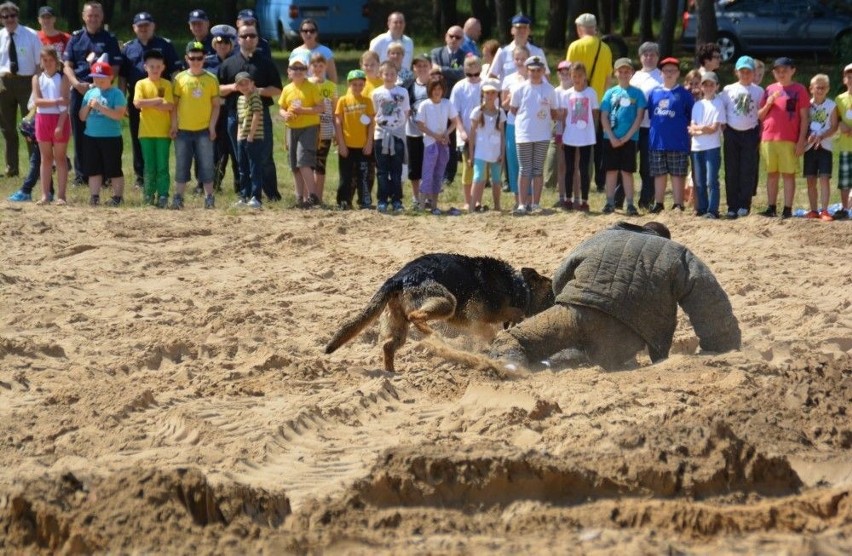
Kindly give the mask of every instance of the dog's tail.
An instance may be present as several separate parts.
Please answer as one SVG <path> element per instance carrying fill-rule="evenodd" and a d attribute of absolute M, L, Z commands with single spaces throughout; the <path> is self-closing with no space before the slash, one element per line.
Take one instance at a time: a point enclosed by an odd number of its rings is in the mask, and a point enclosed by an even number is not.
<path fill-rule="evenodd" d="M 383 311 L 392 295 L 394 295 L 401 288 L 392 278 L 384 283 L 380 289 L 375 293 L 365 308 L 353 318 L 345 322 L 325 347 L 325 354 L 331 354 L 344 344 L 354 338 L 375 320 Z"/>

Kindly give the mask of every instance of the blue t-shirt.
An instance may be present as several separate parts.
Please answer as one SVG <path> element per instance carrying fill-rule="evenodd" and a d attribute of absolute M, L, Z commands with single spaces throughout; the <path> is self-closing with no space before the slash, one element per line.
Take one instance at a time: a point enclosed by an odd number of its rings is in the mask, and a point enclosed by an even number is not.
<path fill-rule="evenodd" d="M 639 88 L 629 85 L 626 89 L 617 84 L 605 92 L 600 108 L 602 117 L 608 117 L 613 133 L 618 137 L 623 137 L 629 130 L 635 121 L 638 111 L 646 107 L 646 101 L 644 93 Z M 630 138 L 634 141 L 638 141 L 639 137 L 638 127 L 636 133 Z M 610 140 L 609 134 L 604 131 L 604 137 Z"/>
<path fill-rule="evenodd" d="M 690 152 L 691 144 L 688 132 L 694 101 L 692 94 L 680 84 L 671 89 L 667 89 L 662 86 L 656 88 L 649 93 L 648 108 L 650 121 L 649 144 L 650 151 L 659 151 Z"/>
<path fill-rule="evenodd" d="M 116 137 L 121 136 L 121 123 L 93 109 L 89 111 L 85 127 L 85 135 L 92 137 Z M 99 103 L 112 109 L 126 105 L 126 101 L 125 97 L 120 90 L 114 87 L 111 87 L 104 91 L 98 88 L 93 88 L 86 92 L 83 98 L 83 106 L 87 105 L 91 99 L 97 99 Z"/>

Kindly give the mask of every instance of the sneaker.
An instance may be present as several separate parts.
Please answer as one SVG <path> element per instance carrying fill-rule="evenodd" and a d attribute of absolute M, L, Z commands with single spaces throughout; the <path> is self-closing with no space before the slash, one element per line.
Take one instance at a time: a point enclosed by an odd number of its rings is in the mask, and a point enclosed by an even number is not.
<path fill-rule="evenodd" d="M 680 204 L 673 204 L 671 210 L 678 210 L 684 213 L 685 209 L 684 205 Z"/>
<path fill-rule="evenodd" d="M 307 202 L 308 202 L 310 206 L 320 206 L 321 202 L 318 196 L 312 193 L 308 196 Z"/>
<path fill-rule="evenodd" d="M 732 220 L 738 218 L 738 212 L 733 210 L 729 210 L 726 214 L 726 218 Z"/>
<path fill-rule="evenodd" d="M 835 220 L 844 220 L 849 218 L 848 210 L 840 209 L 834 213 L 833 218 Z"/>
<path fill-rule="evenodd" d="M 639 213 L 636 207 L 632 205 L 628 205 L 626 211 L 627 216 L 639 216 Z"/>
<path fill-rule="evenodd" d="M 396 201 L 391 204 L 393 205 L 392 206 L 393 212 L 400 213 L 405 211 L 402 201 Z"/>
<path fill-rule="evenodd" d="M 351 204 L 347 201 L 340 201 L 337 206 L 338 210 L 344 211 L 351 210 L 352 208 Z"/>
<path fill-rule="evenodd" d="M 120 206 L 123 202 L 123 198 L 120 196 L 112 196 L 111 198 L 104 203 L 104 206 L 112 207 L 116 207 Z"/>
<path fill-rule="evenodd" d="M 574 209 L 574 204 L 572 200 L 565 200 L 563 204 L 563 209 L 567 211 L 573 211 Z"/>
<path fill-rule="evenodd" d="M 793 217 L 791 208 L 785 207 L 782 212 L 781 218 L 783 219 L 787 219 Z"/>
<path fill-rule="evenodd" d="M 136 176 L 135 178 L 135 182 L 134 184 L 137 189 L 143 189 L 144 187 L 144 178 L 141 176 Z"/>
<path fill-rule="evenodd" d="M 507 184 L 505 184 L 502 189 L 502 191 L 507 193 L 511 192 L 511 187 Z"/>
<path fill-rule="evenodd" d="M 749 215 L 749 209 L 745 208 L 740 208 L 737 212 L 737 216 L 740 217 L 744 217 Z"/>
<path fill-rule="evenodd" d="M 419 212 L 422 208 L 419 202 L 420 201 L 413 201 L 410 209 L 414 212 Z"/>
<path fill-rule="evenodd" d="M 533 204 L 529 206 L 529 212 L 534 213 L 538 213 L 542 212 L 542 207 L 538 204 Z"/>
<path fill-rule="evenodd" d="M 664 211 L 664 207 L 663 203 L 655 203 L 649 211 L 649 213 L 654 214 L 658 214 L 663 212 Z"/>
<path fill-rule="evenodd" d="M 233 203 L 232 207 L 237 208 L 247 208 L 247 202 L 244 198 L 240 197 L 235 203 Z"/>
<path fill-rule="evenodd" d="M 157 200 L 156 205 L 158 208 L 163 209 L 167 208 L 168 204 L 168 197 L 166 196 L 159 196 Z"/>
<path fill-rule="evenodd" d="M 7 200 L 14 202 L 28 202 L 32 201 L 32 195 L 23 191 L 23 190 L 19 190 L 9 196 Z"/>
<path fill-rule="evenodd" d="M 205 197 L 204 208 L 207 209 L 211 209 L 215 208 L 215 200 L 214 195 L 210 194 Z"/>
<path fill-rule="evenodd" d="M 256 197 L 252 197 L 245 205 L 246 207 L 254 209 L 258 209 L 262 208 L 262 204 Z"/>
<path fill-rule="evenodd" d="M 193 191 L 194 195 L 199 196 L 204 194 L 204 190 L 203 186 L 199 183 L 195 187 Z"/>
<path fill-rule="evenodd" d="M 100 199 L 99 195 L 90 195 L 89 205 L 92 206 L 98 206 L 100 203 Z"/>
<path fill-rule="evenodd" d="M 605 204 L 602 210 L 603 215 L 604 214 L 611 214 L 615 211 L 614 206 L 608 203 L 606 204 Z"/>
<path fill-rule="evenodd" d="M 718 219 L 718 213 L 708 212 L 703 215 L 703 218 L 708 219 Z"/>
<path fill-rule="evenodd" d="M 177 194 L 173 196 L 172 204 L 171 205 L 171 209 L 175 210 L 179 210 L 183 208 L 184 207 L 184 203 L 183 196 L 181 195 L 177 195 Z"/>
<path fill-rule="evenodd" d="M 810 210 L 805 214 L 805 218 L 808 219 L 819 219 L 820 217 L 820 213 L 815 210 Z"/>
<path fill-rule="evenodd" d="M 440 208 L 435 208 L 431 210 L 431 214 L 437 216 L 441 215 L 443 214 Z"/>
<path fill-rule="evenodd" d="M 825 208 L 820 212 L 819 219 L 823 221 L 832 221 L 835 219 L 828 212 Z"/>
<path fill-rule="evenodd" d="M 524 205 L 520 204 L 511 212 L 516 215 L 523 215 L 527 214 L 527 207 Z"/>
<path fill-rule="evenodd" d="M 591 210 L 587 201 L 582 201 L 577 210 L 588 213 Z"/>
<path fill-rule="evenodd" d="M 559 200 L 553 204 L 552 207 L 552 208 L 556 209 L 560 209 L 564 207 L 565 200 Z"/>
<path fill-rule="evenodd" d="M 386 203 L 381 203 L 381 202 L 377 204 L 376 210 L 381 213 L 386 213 L 388 209 L 388 207 Z"/>
<path fill-rule="evenodd" d="M 695 217 L 701 217 L 705 216 L 706 212 L 704 212 L 696 210 L 694 214 Z M 674 207 L 673 208 L 674 210 Z"/>
<path fill-rule="evenodd" d="M 642 201 L 640 200 L 638 204 L 638 208 L 645 210 L 649 210 L 653 207 L 652 203 L 646 201 Z"/>
<path fill-rule="evenodd" d="M 766 217 L 776 217 L 777 215 L 776 209 L 772 208 L 773 207 L 769 207 L 764 210 L 764 211 L 760 212 L 760 215 Z"/>

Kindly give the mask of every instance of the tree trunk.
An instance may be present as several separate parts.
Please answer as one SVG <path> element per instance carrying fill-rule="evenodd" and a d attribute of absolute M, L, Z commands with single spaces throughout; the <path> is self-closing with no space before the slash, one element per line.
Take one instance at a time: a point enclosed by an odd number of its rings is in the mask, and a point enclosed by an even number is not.
<path fill-rule="evenodd" d="M 640 16 L 640 42 L 654 41 L 652 12 L 653 4 L 652 0 L 640 0 L 639 14 Z"/>
<path fill-rule="evenodd" d="M 490 10 L 487 0 L 471 0 L 471 16 L 480 20 L 482 31 L 482 37 L 492 37 L 493 21 L 493 11 Z"/>
<path fill-rule="evenodd" d="M 698 20 L 698 25 L 696 39 L 696 45 L 707 43 L 712 43 L 716 42 L 718 29 L 715 11 L 715 0 L 698 0 L 697 4 Z"/>
<path fill-rule="evenodd" d="M 621 35 L 624 37 L 632 37 L 634 32 L 635 24 L 638 17 L 640 4 L 640 0 L 623 0 L 622 7 L 622 24 Z"/>
<path fill-rule="evenodd" d="M 597 4 L 596 0 L 567 0 L 568 6 L 567 31 L 567 35 L 566 39 L 568 43 L 572 42 L 578 38 L 574 22 L 579 15 L 583 13 L 597 13 Z"/>
<path fill-rule="evenodd" d="M 598 27 L 601 34 L 609 34 L 612 32 L 614 15 L 613 8 L 613 4 L 612 0 L 603 0 L 599 3 L 601 4 L 599 11 L 597 13 L 599 14 L 598 21 Z"/>
<path fill-rule="evenodd" d="M 660 35 L 659 39 L 660 53 L 661 59 L 672 55 L 674 48 L 674 38 L 675 30 L 679 16 L 678 11 L 678 0 L 664 0 Z"/>
<path fill-rule="evenodd" d="M 103 8 L 104 16 L 104 25 L 113 28 L 114 26 L 112 20 L 114 12 L 115 2 L 114 0 L 102 0 L 101 3 Z"/>
<path fill-rule="evenodd" d="M 502 44 L 508 44 L 511 40 L 511 35 L 508 28 L 511 26 L 511 20 L 515 13 L 515 0 L 494 0 L 496 19 L 496 32 L 498 41 Z"/>
<path fill-rule="evenodd" d="M 551 49 L 565 49 L 565 39 L 568 8 L 567 3 L 563 0 L 550 0 L 549 5 L 548 20 L 544 38 L 544 47 Z"/>

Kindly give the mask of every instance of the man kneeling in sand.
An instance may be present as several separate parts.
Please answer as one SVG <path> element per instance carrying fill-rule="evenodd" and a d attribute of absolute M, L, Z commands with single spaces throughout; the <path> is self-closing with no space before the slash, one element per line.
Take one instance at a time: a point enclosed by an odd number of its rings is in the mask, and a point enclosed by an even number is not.
<path fill-rule="evenodd" d="M 652 221 L 643 227 L 622 223 L 598 233 L 578 246 L 554 273 L 553 288 L 557 301 L 553 307 L 498 334 L 492 345 L 490 357 L 515 365 L 527 366 L 529 361 L 542 361 L 563 350 L 574 349 L 585 353 L 591 363 L 615 370 L 635 360 L 637 353 L 647 346 L 651 361 L 656 362 L 668 357 L 676 325 L 678 304 L 685 310 L 704 351 L 721 352 L 740 349 L 741 333 L 727 296 L 707 266 L 687 248 L 671 240 L 668 227 Z"/>

